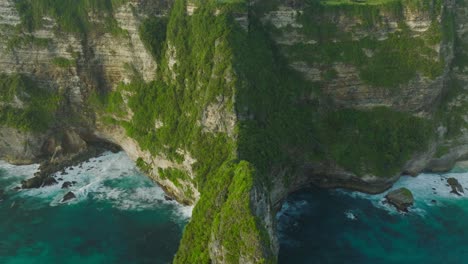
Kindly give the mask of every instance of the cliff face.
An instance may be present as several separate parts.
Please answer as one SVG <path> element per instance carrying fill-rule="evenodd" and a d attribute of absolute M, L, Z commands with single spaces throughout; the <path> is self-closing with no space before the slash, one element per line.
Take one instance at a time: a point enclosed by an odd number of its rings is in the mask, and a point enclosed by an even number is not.
<path fill-rule="evenodd" d="M 279 1 L 269 5 L 266 1 L 258 1 L 256 13 L 276 45 L 279 54 L 294 71 L 299 72 L 309 86 L 315 89 L 299 95 L 301 103 L 313 103 L 319 105 L 318 109 L 332 109 L 344 117 L 321 120 L 323 126 L 332 121 L 332 131 L 325 132 L 345 136 L 349 140 L 343 140 L 338 136 L 331 138 L 339 142 L 335 147 L 331 142 L 327 147 L 320 144 L 319 148 L 325 148 L 323 158 L 302 159 L 300 169 L 295 173 L 286 170 L 280 171 L 274 179 L 275 187 L 272 192 L 273 201 L 278 202 L 288 193 L 311 183 L 326 187 L 343 187 L 373 193 L 377 193 L 389 188 L 402 172 L 415 175 L 428 167 L 443 137 L 426 136 L 435 130 L 444 131 L 443 126 L 437 128 L 440 116 L 435 114 L 449 87 L 454 52 L 451 26 L 453 7 L 450 2 L 432 1 L 405 3 L 398 1 L 382 3 L 357 4 L 349 3 L 337 4 L 331 1 Z M 372 123 L 384 116 L 377 113 L 381 107 L 411 116 L 418 116 L 432 124 L 416 132 L 400 132 L 413 134 L 414 140 L 424 142 L 424 146 L 416 147 L 407 154 L 399 153 L 405 157 L 401 162 L 387 156 L 378 158 L 389 163 L 394 160 L 395 171 L 390 168 L 394 165 L 383 164 L 381 168 L 385 168 L 384 178 L 378 167 L 366 167 L 365 163 L 372 163 L 371 148 L 367 149 L 366 144 L 382 144 L 383 141 L 371 143 L 373 137 L 393 137 L 384 131 L 405 125 L 403 120 L 390 127 L 382 129 L 382 124 Z M 401 145 L 395 148 L 396 152 L 413 147 L 397 140 L 401 135 L 391 141 Z M 360 163 L 359 157 L 367 157 L 362 165 L 352 166 L 345 156 L 354 156 L 354 163 Z M 366 122 L 364 115 L 352 116 L 361 111 L 367 112 L 371 116 Z M 391 145 L 379 151 L 391 155 Z M 318 137 L 316 132 L 313 139 L 324 143 L 328 140 Z M 355 124 L 337 125 L 348 120 Z"/>
<path fill-rule="evenodd" d="M 69 137 L 88 146 L 100 141 L 110 141 L 122 147 L 140 168 L 181 203 L 197 204 L 175 259 L 176 263 L 240 263 L 276 262 L 277 247 L 274 213 L 289 193 L 313 184 L 329 188 L 342 187 L 373 193 L 387 189 L 404 173 L 417 174 L 423 170 L 446 171 L 458 160 L 466 158 L 468 150 L 466 106 L 468 28 L 466 3 L 440 0 L 389 1 L 364 3 L 327 1 L 225 1 L 116 1 L 106 0 L 104 6 L 88 1 L 76 1 L 65 9 L 40 0 L 0 0 L 0 91 L 8 96 L 0 96 L 0 158 L 19 163 L 26 163 L 67 154 Z M 74 21 L 63 20 L 57 13 L 73 14 Z M 68 152 L 82 152 L 84 146 Z"/>
<path fill-rule="evenodd" d="M 22 73 L 33 76 L 40 82 L 60 93 L 67 94 L 67 99 L 77 107 L 83 104 L 84 97 L 92 87 L 104 86 L 108 89 L 114 87 L 121 81 L 128 81 L 131 72 L 125 67 L 134 68 L 141 73 L 146 80 L 154 79 L 155 63 L 139 38 L 138 33 L 138 27 L 145 14 L 131 11 L 133 7 L 142 4 L 130 3 L 117 7 L 112 14 L 115 18 L 119 32 L 115 33 L 91 31 L 85 38 L 81 33 L 63 31 L 55 18 L 46 15 L 42 18 L 41 25 L 30 32 L 22 28 L 20 16 L 15 7 L 14 1 L 6 0 L 1 3 L 1 19 L 0 23 L 2 27 L 1 58 L 1 72 L 8 73 Z M 106 22 L 99 19 L 99 14 L 89 13 L 89 19 L 93 26 L 97 27 Z"/>
<path fill-rule="evenodd" d="M 399 5 L 398 1 L 382 4 L 369 5 L 335 4 L 316 4 L 312 1 L 279 1 L 278 5 L 264 11 L 261 17 L 262 23 L 271 27 L 272 36 L 291 67 L 302 73 L 307 80 L 321 86 L 321 91 L 332 99 L 336 107 L 370 108 L 380 106 L 385 106 L 401 111 L 416 112 L 429 111 L 441 93 L 452 54 L 451 43 L 442 42 L 443 33 L 440 28 L 443 14 L 443 3 L 439 1 L 416 2 Z"/>

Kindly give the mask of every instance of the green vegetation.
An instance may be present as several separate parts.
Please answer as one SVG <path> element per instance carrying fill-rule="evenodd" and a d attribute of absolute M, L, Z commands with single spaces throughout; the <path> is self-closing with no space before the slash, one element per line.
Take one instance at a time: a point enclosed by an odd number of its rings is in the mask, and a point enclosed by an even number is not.
<path fill-rule="evenodd" d="M 250 259 L 255 260 L 255 263 L 271 263 L 275 261 L 275 256 L 266 253 L 269 249 L 269 237 L 261 223 L 251 212 L 251 200 L 250 193 L 254 187 L 254 179 L 256 179 L 254 168 L 248 162 L 242 161 L 234 168 L 234 175 L 227 191 L 227 199 L 214 219 L 212 226 L 212 233 L 220 243 L 221 247 L 225 253 L 223 261 L 226 263 L 240 263 L 242 259 L 240 259 L 240 253 L 244 259 Z M 241 233 L 242 239 L 236 239 Z"/>
<path fill-rule="evenodd" d="M 215 242 L 223 246 L 223 261 L 230 263 L 245 259 L 261 263 L 275 263 L 264 224 L 253 214 L 250 196 L 254 189 L 268 188 L 278 171 L 288 171 L 283 182 L 288 183 L 304 163 L 331 160 L 360 176 L 371 174 L 386 177 L 396 175 L 410 155 L 425 149 L 433 131 L 430 121 L 384 108 L 365 110 L 342 109 L 338 111 L 320 91 L 320 86 L 304 80 L 300 74 L 290 69 L 282 53 L 270 38 L 269 32 L 254 16 L 250 17 L 249 32 L 244 31 L 233 19 L 245 7 L 243 1 L 230 4 L 208 1 L 199 6 L 192 16 L 186 15 L 186 1 L 177 0 L 167 21 L 151 17 L 142 24 L 139 33 L 147 48 L 159 63 L 155 81 L 147 83 L 136 73 L 131 83 L 120 85 L 116 91 L 104 93 L 93 102 L 101 109 L 103 118 L 126 129 L 127 134 L 138 142 L 141 148 L 155 155 L 161 155 L 179 164 L 184 160 L 184 153 L 188 153 L 197 161 L 194 165 L 195 180 L 182 171 L 175 169 L 158 169 L 160 175 L 185 191 L 183 182 L 191 182 L 199 189 L 201 196 L 183 236 L 174 263 L 210 263 L 209 243 Z M 407 81 L 419 70 L 432 77 L 438 76 L 440 65 L 432 59 L 434 52 L 422 48 L 441 39 L 437 34 L 413 39 L 406 30 L 389 36 L 388 40 L 381 42 L 371 38 L 328 45 L 335 33 L 322 29 L 316 32 L 311 26 L 309 34 L 323 37 L 323 42 L 315 51 L 308 47 L 292 47 L 297 56 L 328 63 L 338 60 L 357 64 L 367 82 L 390 88 Z M 221 132 L 205 133 L 200 121 L 207 106 L 223 101 L 223 110 L 236 112 L 239 118 L 233 137 Z M 324 79 L 332 80 L 338 73 L 330 67 L 323 74 Z M 152 169 L 140 158 L 136 163 L 144 172 Z M 362 48 L 372 49 L 374 56 L 368 57 Z M 376 71 L 383 71 L 387 77 L 376 76 Z M 219 15 L 213 16 L 214 11 L 219 9 Z M 134 113 L 129 121 L 128 112 Z"/>
<path fill-rule="evenodd" d="M 451 80 L 447 85 L 448 89 L 446 89 L 442 97 L 435 115 L 435 120 L 446 128 L 445 138 L 451 140 L 461 135 L 463 129 L 468 129 L 468 122 L 465 121 L 465 116 L 468 111 L 468 103 L 464 100 L 465 88 L 464 90 L 465 80 L 459 80 L 456 76 L 452 76 Z M 444 30 L 444 39 L 454 43 L 455 51 L 453 63 L 453 68 L 455 71 L 462 70 L 468 66 L 468 47 L 465 42 L 454 35 L 455 29 L 455 25 L 454 14 L 446 12 L 443 22 Z M 437 150 L 436 156 L 440 157 L 448 152 L 448 146 L 441 145 Z"/>
<path fill-rule="evenodd" d="M 140 156 L 136 161 L 136 165 L 141 171 L 145 173 L 149 173 L 151 170 L 151 166 L 144 161 Z"/>
<path fill-rule="evenodd" d="M 445 155 L 446 154 L 448 154 L 451 148 L 451 146 L 444 145 L 440 145 L 439 147 L 438 145 L 435 155 L 435 157 L 439 158 Z"/>
<path fill-rule="evenodd" d="M 71 67 L 75 65 L 75 61 L 73 60 L 68 59 L 63 57 L 57 57 L 52 60 L 52 64 L 58 67 L 63 68 L 67 68 Z"/>
<path fill-rule="evenodd" d="M 224 259 L 219 259 L 228 263 L 239 263 L 240 258 L 252 260 L 253 263 L 275 263 L 275 257 L 269 250 L 269 237 L 257 218 L 253 216 L 251 211 L 250 192 L 254 186 L 255 172 L 250 163 L 244 161 L 238 162 L 225 162 L 209 179 L 202 196 L 192 214 L 192 220 L 187 226 L 182 238 L 179 250 L 173 263 L 211 263 L 208 250 L 212 235 L 214 235 L 214 239 L 224 247 Z"/>
<path fill-rule="evenodd" d="M 162 179 L 167 179 L 174 183 L 177 187 L 181 188 L 184 186 L 182 186 L 180 181 L 190 181 L 190 178 L 187 173 L 181 170 L 173 168 L 169 168 L 165 169 L 159 168 L 158 170 L 159 174 Z"/>
<path fill-rule="evenodd" d="M 223 229 L 220 241 L 231 249 L 238 242 L 244 252 L 231 252 L 228 259 L 239 259 L 240 255 L 266 262 L 265 254 L 269 249 L 263 247 L 268 244 L 269 238 L 257 225 L 258 220 L 252 215 L 249 198 L 255 177 L 248 165 L 237 161 L 236 146 L 234 140 L 225 133 L 205 133 L 199 122 L 205 108 L 218 100 L 219 96 L 223 97 L 225 111 L 234 111 L 233 97 L 237 84 L 237 78 L 233 73 L 231 39 L 233 31 L 240 31 L 227 10 L 240 10 L 241 3 L 217 5 L 214 0 L 204 4 L 190 17 L 186 16 L 185 1 L 177 0 L 174 5 L 165 34 L 162 29 L 166 22 L 151 18 L 141 25 L 140 34 L 146 46 L 157 60 L 161 61 L 155 82 L 146 83 L 136 74 L 130 84 L 123 84 L 115 91 L 93 99 L 94 103 L 112 123 L 122 125 L 126 130 L 128 135 L 136 139 L 141 147 L 155 155 L 163 155 L 180 164 L 184 159 L 179 150 L 187 151 L 197 161 L 194 165 L 195 180 L 191 179 L 185 172 L 174 169 L 159 169 L 159 174 L 181 188 L 190 197 L 190 190 L 184 188 L 181 182 L 193 182 L 203 194 L 194 211 L 193 219 L 187 227 L 180 249 L 175 259 L 175 263 L 209 263 L 208 245 L 212 232 Z M 124 94 L 128 96 L 128 107 L 134 115 L 130 122 L 121 117 Z M 227 208 L 238 202 L 239 210 L 236 216 L 242 218 L 233 223 L 224 220 L 232 216 L 232 212 Z M 142 159 L 136 162 L 144 170 L 149 170 L 148 165 Z M 213 16 L 215 8 L 221 8 L 221 15 Z M 176 61 L 173 67 L 169 67 L 169 61 Z M 237 230 L 241 232 L 232 232 L 228 230 Z"/>
<path fill-rule="evenodd" d="M 37 84 L 31 79 L 23 75 L 16 74 L 12 75 L 0 74 L 0 124 L 17 128 L 24 131 L 29 131 L 38 132 L 47 130 L 53 121 L 55 111 L 58 106 L 58 99 L 52 92 L 39 88 Z"/>
<path fill-rule="evenodd" d="M 429 121 L 419 118 L 413 117 L 404 113 L 392 111 L 386 108 L 375 108 L 371 111 L 341 110 L 330 113 L 323 122 L 323 128 L 322 136 L 329 147 L 329 154 L 333 160 L 345 168 L 359 175 L 361 175 L 371 172 L 375 175 L 382 177 L 390 175 L 394 175 L 399 172 L 406 161 L 410 159 L 411 155 L 416 152 L 425 150 L 433 134 L 434 129 Z"/>
<path fill-rule="evenodd" d="M 104 32 L 109 32 L 116 35 L 125 33 L 119 27 L 113 15 L 112 10 L 128 0 L 14 0 L 22 21 L 23 27 L 30 31 L 40 28 L 44 22 L 43 17 L 48 16 L 54 18 L 58 25 L 58 30 L 61 31 L 82 34 L 86 34 L 92 30 Z M 99 15 L 99 18 L 103 20 L 103 24 L 94 24 L 89 16 L 89 12 L 94 12 Z"/>
<path fill-rule="evenodd" d="M 440 0 L 428 1 L 417 0 L 407 1 L 365 1 L 365 3 L 349 1 L 306 1 L 304 13 L 296 18 L 303 27 L 298 31 L 318 43 L 314 44 L 305 44 L 285 45 L 281 47 L 291 60 L 298 61 L 305 61 L 312 65 L 333 69 L 333 64 L 339 62 L 355 66 L 359 72 L 362 80 L 373 86 L 392 88 L 396 88 L 401 84 L 405 84 L 419 73 L 432 79 L 441 75 L 444 67 L 444 61 L 432 47 L 442 41 L 442 26 L 438 20 L 438 18 L 442 11 L 442 4 Z M 338 14 L 343 14 L 349 19 L 358 21 L 358 24 L 351 27 L 353 32 L 365 31 L 374 32 L 389 30 L 384 23 L 385 18 L 389 18 L 400 22 L 397 31 L 389 34 L 384 40 L 373 34 L 368 36 L 356 38 L 351 32 L 339 28 L 334 18 Z M 427 10 L 427 16 L 432 19 L 432 24 L 429 30 L 415 37 L 413 33 L 403 21 L 403 10 L 409 6 L 420 12 Z M 285 30 L 290 31 L 295 29 L 288 28 Z M 281 30 L 275 34 L 282 34 Z"/>
<path fill-rule="evenodd" d="M 163 45 L 166 39 L 167 19 L 165 18 L 154 17 L 150 17 L 144 21 L 140 27 L 139 32 L 140 37 L 143 42 L 145 46 L 150 52 L 156 61 L 160 61 L 162 56 L 161 52 L 163 51 Z"/>
<path fill-rule="evenodd" d="M 31 45 L 43 48 L 47 48 L 49 46 L 50 40 L 51 39 L 43 38 L 38 38 L 31 35 L 23 34 L 16 34 L 12 36 L 11 36 L 7 43 L 7 49 L 10 51 L 14 50 L 14 49 L 19 47 L 23 47 L 27 45 Z"/>
<path fill-rule="evenodd" d="M 460 135 L 463 129 L 468 127 L 468 125 L 464 118 L 464 117 L 468 110 L 468 104 L 463 101 L 459 99 L 464 95 L 465 91 L 463 88 L 463 84 L 456 79 L 452 79 L 448 85 L 449 89 L 447 89 L 443 97 L 435 114 L 435 120 L 446 128 L 447 130 L 445 137 L 448 139 L 453 139 Z M 452 103 L 454 102 L 460 102 L 458 103 Z"/>

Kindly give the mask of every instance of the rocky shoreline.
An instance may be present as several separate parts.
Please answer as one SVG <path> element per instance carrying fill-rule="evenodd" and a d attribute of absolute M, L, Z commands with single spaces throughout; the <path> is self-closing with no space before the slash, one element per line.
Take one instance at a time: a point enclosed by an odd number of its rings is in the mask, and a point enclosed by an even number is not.
<path fill-rule="evenodd" d="M 53 175 L 60 171 L 62 175 L 66 174 L 65 169 L 71 167 L 76 166 L 93 158 L 101 155 L 107 151 L 111 151 L 115 153 L 121 151 L 120 147 L 112 143 L 104 141 L 94 141 L 86 142 L 80 138 L 77 134 L 71 134 L 77 137 L 77 139 L 68 141 L 66 146 L 56 146 L 56 144 L 49 141 L 49 148 L 55 149 L 51 159 L 44 160 L 41 162 L 38 170 L 33 177 L 22 181 L 21 183 L 21 187 L 16 189 L 27 189 L 38 188 L 58 184 L 56 177 L 54 179 Z M 71 149 L 75 151 L 70 153 L 60 152 L 56 150 Z M 67 188 L 65 182 L 62 187 Z M 43 146 L 47 149 L 47 145 Z"/>
<path fill-rule="evenodd" d="M 39 171 L 34 174 L 34 177 L 28 179 L 21 182 L 21 188 L 24 189 L 39 188 L 45 186 L 53 185 L 59 183 L 51 176 L 54 174 L 61 171 L 63 172 L 66 168 L 75 166 L 88 160 L 92 158 L 100 155 L 108 149 L 97 147 L 92 147 L 87 149 L 87 150 L 75 155 L 67 157 L 60 161 L 46 161 L 40 164 Z"/>

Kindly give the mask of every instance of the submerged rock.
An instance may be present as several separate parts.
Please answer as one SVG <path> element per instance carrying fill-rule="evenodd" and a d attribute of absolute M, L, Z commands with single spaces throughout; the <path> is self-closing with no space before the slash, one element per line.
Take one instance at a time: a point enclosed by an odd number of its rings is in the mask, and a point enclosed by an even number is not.
<path fill-rule="evenodd" d="M 447 182 L 451 188 L 453 190 L 450 192 L 459 196 L 461 196 L 464 191 L 462 186 L 458 181 L 457 179 L 453 178 L 449 178 L 448 177 Z"/>
<path fill-rule="evenodd" d="M 395 190 L 388 193 L 385 197 L 388 203 L 389 203 L 394 206 L 400 211 L 404 212 L 408 212 L 408 208 L 414 204 L 414 199 L 412 194 L 410 190 L 406 188 L 402 188 Z"/>
<path fill-rule="evenodd" d="M 63 197 L 62 202 L 65 202 L 76 198 L 75 194 L 74 193 L 70 191 L 71 192 L 69 192 Z"/>
<path fill-rule="evenodd" d="M 164 199 L 167 201 L 172 201 L 175 200 L 171 197 L 167 195 L 164 195 Z"/>

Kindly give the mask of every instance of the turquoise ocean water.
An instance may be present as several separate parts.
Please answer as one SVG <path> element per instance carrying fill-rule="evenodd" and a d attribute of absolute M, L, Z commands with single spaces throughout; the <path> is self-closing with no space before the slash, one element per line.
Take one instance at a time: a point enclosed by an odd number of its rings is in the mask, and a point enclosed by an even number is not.
<path fill-rule="evenodd" d="M 165 201 L 163 191 L 146 177 L 137 172 L 132 161 L 123 153 L 113 154 L 107 153 L 101 157 L 95 158 L 84 164 L 68 170 L 69 175 L 57 175 L 64 181 L 77 181 L 76 185 L 70 188 L 78 197 L 69 203 L 61 203 L 61 199 L 68 190 L 62 190 L 60 185 L 38 189 L 18 192 L 12 189 L 23 179 L 29 177 L 37 170 L 37 165 L 25 166 L 14 166 L 0 162 L 0 190 L 4 190 L 5 194 L 0 204 L 0 263 L 5 264 L 42 263 L 46 264 L 55 263 L 170 263 L 177 249 L 183 228 L 191 215 L 191 208 L 178 205 L 174 202 Z"/>
<path fill-rule="evenodd" d="M 405 186 L 412 190 L 415 198 L 415 206 L 406 214 L 399 213 L 392 207 L 383 203 L 384 194 L 374 196 L 347 191 L 311 189 L 291 195 L 277 216 L 279 220 L 280 252 L 279 263 L 367 263 L 371 264 L 404 263 L 445 263 L 468 263 L 468 190 L 466 196 L 460 197 L 450 193 L 450 187 L 446 185 L 446 178 L 455 176 L 463 186 L 468 187 L 468 170 L 459 168 L 450 173 L 441 175 L 435 174 L 424 174 L 417 177 L 403 177 L 392 189 Z"/>
<path fill-rule="evenodd" d="M 0 263 L 170 263 L 177 249 L 183 228 L 189 219 L 192 208 L 165 201 L 163 191 L 146 177 L 137 171 L 133 162 L 123 153 L 106 154 L 67 171 L 69 175 L 56 175 L 64 181 L 77 181 L 71 189 L 78 197 L 69 203 L 61 203 L 61 199 L 68 190 L 62 190 L 60 185 L 38 189 L 18 192 L 12 189 L 23 179 L 30 177 L 37 169 L 37 165 L 15 166 L 0 162 L 0 189 L 6 192 L 0 200 Z M 401 214 L 382 202 L 385 193 L 373 196 L 349 191 L 309 189 L 290 196 L 277 216 L 279 221 L 278 230 L 281 245 L 279 260 L 281 264 L 304 263 L 468 263 L 468 189 L 466 196 L 458 197 L 452 194 L 445 181 L 449 177 L 456 177 L 464 187 L 468 187 L 468 170 L 459 168 L 450 173 L 441 175 L 433 174 L 423 174 L 416 178 L 404 177 L 393 188 L 405 186 L 412 190 L 417 202 L 408 214 Z"/>

